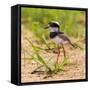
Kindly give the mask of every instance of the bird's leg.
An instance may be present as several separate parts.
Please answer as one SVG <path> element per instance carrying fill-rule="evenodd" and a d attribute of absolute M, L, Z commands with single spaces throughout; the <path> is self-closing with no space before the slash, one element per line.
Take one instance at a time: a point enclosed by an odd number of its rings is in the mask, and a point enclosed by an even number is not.
<path fill-rule="evenodd" d="M 65 49 L 63 43 L 62 46 L 64 57 L 66 57 L 66 54 Z"/>
<path fill-rule="evenodd" d="M 56 63 L 58 64 L 60 53 L 60 47 L 58 45 L 58 48 L 57 59 Z"/>

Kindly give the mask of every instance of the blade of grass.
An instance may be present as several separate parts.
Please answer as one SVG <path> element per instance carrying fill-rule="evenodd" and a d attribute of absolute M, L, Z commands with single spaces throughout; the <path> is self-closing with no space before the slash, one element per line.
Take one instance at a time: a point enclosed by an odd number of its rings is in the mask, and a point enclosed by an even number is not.
<path fill-rule="evenodd" d="M 36 56 L 36 58 L 33 56 L 34 59 L 36 59 L 47 68 L 51 71 L 50 67 L 49 67 L 43 59 L 38 53 L 37 48 L 36 50 L 37 46 L 36 48 L 33 43 L 29 40 L 26 38 L 32 46 L 33 49 Z"/>
<path fill-rule="evenodd" d="M 47 47 L 49 50 L 50 48 L 46 40 L 44 34 L 42 37 L 44 43 Z"/>
<path fill-rule="evenodd" d="M 39 61 L 44 65 L 45 65 L 45 67 L 49 69 L 51 72 L 51 69 L 46 63 L 43 59 L 39 54 L 36 54 Z"/>

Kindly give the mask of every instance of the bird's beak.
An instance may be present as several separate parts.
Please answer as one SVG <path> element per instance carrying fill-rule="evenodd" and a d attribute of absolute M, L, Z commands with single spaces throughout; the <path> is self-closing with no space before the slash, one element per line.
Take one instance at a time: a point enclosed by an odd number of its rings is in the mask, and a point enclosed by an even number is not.
<path fill-rule="evenodd" d="M 44 29 L 48 29 L 50 27 L 49 23 L 48 25 L 44 27 Z"/>

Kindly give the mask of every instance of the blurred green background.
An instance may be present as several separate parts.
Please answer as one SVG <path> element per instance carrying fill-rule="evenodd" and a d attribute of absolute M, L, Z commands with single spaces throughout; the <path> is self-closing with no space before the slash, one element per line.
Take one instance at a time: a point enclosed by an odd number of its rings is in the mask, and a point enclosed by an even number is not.
<path fill-rule="evenodd" d="M 59 22 L 61 26 L 60 25 L 60 30 L 64 31 L 65 33 L 71 37 L 78 38 L 85 38 L 85 11 L 73 10 L 67 10 L 57 9 L 53 9 L 37 8 L 32 8 L 22 7 L 21 10 L 21 24 L 27 28 L 29 30 L 34 33 L 34 35 L 38 38 L 39 38 L 40 41 L 43 42 L 42 36 L 45 35 L 46 39 L 48 39 L 49 30 L 45 30 L 44 27 L 49 23 L 47 22 L 53 21 L 57 21 Z"/>

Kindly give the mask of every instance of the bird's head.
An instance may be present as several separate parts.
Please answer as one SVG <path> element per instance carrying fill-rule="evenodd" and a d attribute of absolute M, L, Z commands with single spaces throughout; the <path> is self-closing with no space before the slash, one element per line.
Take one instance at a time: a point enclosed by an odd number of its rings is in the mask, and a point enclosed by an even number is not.
<path fill-rule="evenodd" d="M 46 25 L 45 29 L 52 28 L 58 28 L 58 30 L 60 26 L 59 22 L 55 21 L 51 21 L 53 22 L 49 22 L 47 26 Z"/>

